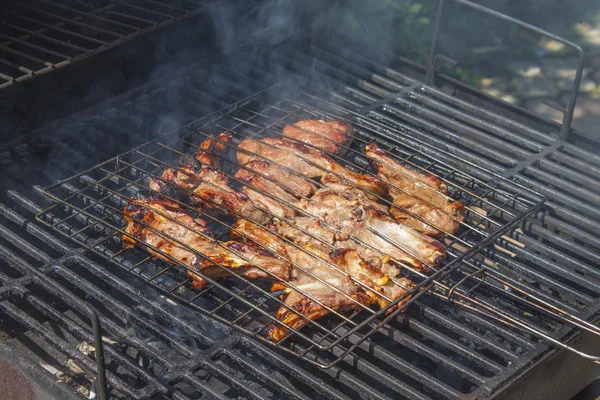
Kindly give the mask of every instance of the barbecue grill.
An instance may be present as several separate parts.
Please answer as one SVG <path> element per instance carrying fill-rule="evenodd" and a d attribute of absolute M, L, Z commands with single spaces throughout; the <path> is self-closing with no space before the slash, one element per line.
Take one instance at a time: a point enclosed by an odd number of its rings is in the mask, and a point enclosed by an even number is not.
<path fill-rule="evenodd" d="M 248 65 L 240 69 L 227 53 L 214 56 L 46 126 L 10 144 L 0 157 L 9 172 L 1 212 L 0 316 L 3 322 L 3 347 L 25 360 L 36 382 L 53 375 L 62 397 L 153 398 L 369 398 L 548 397 L 555 389 L 568 397 L 595 377 L 593 363 L 571 353 L 577 351 L 591 359 L 598 351 L 593 324 L 598 310 L 598 242 L 596 189 L 600 157 L 573 144 L 579 137 L 570 127 L 582 65 L 578 66 L 571 99 L 560 127 L 504 104 L 436 72 L 439 57 L 435 38 L 427 69 L 404 60 L 362 56 L 339 46 L 334 36 L 291 37 L 284 42 L 245 45 L 235 57 L 248 56 Z M 456 198 L 471 206 L 464 228 L 446 242 L 449 259 L 436 270 L 410 276 L 419 283 L 408 305 L 388 315 L 370 310 L 330 316 L 300 330 L 275 347 L 263 334 L 278 299 L 258 283 L 241 278 L 215 281 L 202 291 L 192 291 L 183 266 L 155 261 L 142 250 L 124 250 L 120 242 L 123 204 L 153 176 L 194 150 L 197 143 L 225 129 L 234 133 L 233 149 L 243 137 L 275 136 L 285 124 L 304 118 L 349 119 L 358 133 L 343 162 L 351 168 L 369 173 L 362 149 L 374 139 L 405 164 L 444 178 Z M 134 21 L 144 9 L 165 17 L 137 35 L 203 12 L 220 14 L 227 5 L 206 4 L 206 8 L 183 7 L 171 13 L 158 1 L 104 3 L 87 13 L 111 20 L 128 9 Z M 462 0 L 451 2 L 510 21 L 539 34 L 543 31 Z M 79 25 L 79 14 L 61 14 L 58 33 Z M 9 47 L 12 52 L 31 38 L 48 35 L 33 29 Z M 38 81 L 5 74 L 13 89 Z M 445 2 L 440 3 L 434 37 L 440 36 Z M 543 374 L 557 382 L 546 389 L 534 384 Z M 226 222 L 214 220 L 216 237 L 228 233 Z M 240 167 L 226 158 L 224 170 L 229 173 Z M 106 40 L 95 52 L 117 44 Z M 553 365 L 569 363 L 573 368 L 557 370 Z M 89 57 L 114 59 L 114 52 Z M 571 379 L 571 385 L 561 385 L 560 379 Z M 550 34 L 553 39 L 580 48 Z M 69 63 L 79 59 L 72 53 Z"/>

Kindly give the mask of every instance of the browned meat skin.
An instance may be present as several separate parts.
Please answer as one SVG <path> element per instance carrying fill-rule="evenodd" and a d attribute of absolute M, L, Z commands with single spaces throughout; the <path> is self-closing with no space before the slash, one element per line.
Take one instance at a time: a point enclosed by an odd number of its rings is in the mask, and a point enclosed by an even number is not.
<path fill-rule="evenodd" d="M 280 221 L 272 225 L 272 229 L 285 238 L 294 242 L 303 247 L 310 246 L 317 248 L 323 252 L 327 252 L 334 248 L 336 231 L 322 224 L 319 220 L 307 217 L 296 217 L 292 224 Z"/>
<path fill-rule="evenodd" d="M 354 132 L 352 127 L 349 122 L 344 120 L 327 122 L 322 120 L 302 120 L 283 128 L 283 136 L 291 138 L 311 145 L 333 154 L 343 155 L 345 152 L 345 147 L 349 146 Z"/>
<path fill-rule="evenodd" d="M 134 238 L 123 234 L 122 241 L 126 247 L 140 246 L 145 248 L 155 257 L 172 262 L 166 254 L 192 268 L 200 270 L 205 276 L 216 277 L 228 276 L 227 271 L 214 265 L 215 262 L 224 267 L 234 269 L 240 274 L 249 278 L 262 277 L 271 277 L 272 274 L 283 279 L 289 279 L 289 263 L 267 251 L 248 243 L 242 243 L 233 241 L 218 243 L 212 239 L 210 231 L 206 228 L 203 220 L 195 219 L 177 203 L 157 194 L 147 196 L 136 196 L 124 210 L 124 216 L 127 223 L 125 231 Z M 201 288 L 206 284 L 206 280 L 195 274 L 189 273 L 196 288 Z M 155 247 L 158 251 L 151 249 L 148 245 Z"/>
<path fill-rule="evenodd" d="M 286 325 L 296 329 L 303 326 L 310 320 L 314 320 L 330 313 L 327 307 L 333 310 L 341 310 L 358 306 L 355 301 L 367 305 L 375 302 L 377 297 L 382 298 L 374 293 L 367 294 L 352 281 L 349 276 L 358 279 L 366 279 L 381 284 L 388 283 L 379 272 L 364 264 L 355 264 L 352 269 L 346 270 L 344 265 L 338 270 L 331 261 L 328 252 L 322 251 L 313 246 L 296 246 L 284 240 L 276 234 L 273 228 L 266 228 L 245 220 L 238 220 L 232 227 L 232 234 L 245 238 L 253 242 L 259 243 L 272 250 L 278 255 L 286 255 L 291 262 L 291 282 L 294 288 L 288 286 L 283 282 L 276 282 L 273 286 L 272 291 L 286 290 L 284 304 L 289 307 L 281 306 L 276 317 Z M 275 341 L 279 341 L 289 333 L 288 329 L 279 325 L 274 325 L 269 332 L 269 337 Z M 339 289 L 341 293 L 332 288 Z"/>
<path fill-rule="evenodd" d="M 238 179 L 245 180 L 249 177 L 256 175 L 251 172 L 254 171 L 267 178 L 274 183 L 279 183 L 283 190 L 287 191 L 295 197 L 309 197 L 315 192 L 316 186 L 309 178 L 292 173 L 292 172 L 273 163 L 261 160 L 253 160 L 244 165 L 244 168 L 241 168 L 236 175 Z"/>
<path fill-rule="evenodd" d="M 262 223 L 266 223 L 271 220 L 271 216 L 266 213 L 254 204 L 247 194 L 234 192 L 229 186 L 229 178 L 223 173 L 213 168 L 205 166 L 200 168 L 196 165 L 184 165 L 178 168 L 169 168 L 163 172 L 161 179 L 152 178 L 150 182 L 150 188 L 156 192 L 165 193 L 165 182 L 170 182 L 188 192 L 190 203 L 209 215 L 222 215 L 231 214 L 235 218 L 241 217 Z"/>
<path fill-rule="evenodd" d="M 217 169 L 221 168 L 222 160 L 221 155 L 225 152 L 227 145 L 231 140 L 232 136 L 230 132 L 221 132 L 216 139 L 209 138 L 200 144 L 199 149 L 195 157 L 197 161 L 204 165 Z"/>
<path fill-rule="evenodd" d="M 278 236 L 273 228 L 261 226 L 251 221 L 243 219 L 239 219 L 231 226 L 231 235 L 241 240 L 248 241 L 260 244 L 271 250 L 279 256 L 289 259 L 288 250 L 288 245 L 283 239 Z"/>
<path fill-rule="evenodd" d="M 403 166 L 389 156 L 377 144 L 373 143 L 366 147 L 366 154 L 376 169 L 379 176 L 388 183 L 388 189 L 394 204 L 421 218 L 426 222 L 421 221 L 400 209 L 392 207 L 390 214 L 400 222 L 426 234 L 434 236 L 443 234 L 442 230 L 449 233 L 455 233 L 464 219 L 463 211 L 464 207 L 462 203 L 453 200 L 446 195 L 448 191 L 447 187 L 443 181 L 431 175 L 417 172 Z"/>
<path fill-rule="evenodd" d="M 254 160 L 262 160 L 262 157 L 279 164 L 310 178 L 314 178 L 331 173 L 338 175 L 347 181 L 381 196 L 385 191 L 385 186 L 379 178 L 363 175 L 350 170 L 333 160 L 323 153 L 300 142 L 283 138 L 264 138 L 259 141 L 251 139 L 246 139 L 241 142 L 237 154 L 238 160 L 242 165 Z"/>
<path fill-rule="evenodd" d="M 292 270 L 293 282 L 296 289 L 289 289 L 288 293 L 284 295 L 284 304 L 289 307 L 281 306 L 275 317 L 288 327 L 298 329 L 307 324 L 309 320 L 313 321 L 330 313 L 326 306 L 337 312 L 341 312 L 353 308 L 358 309 L 360 304 L 366 306 L 377 304 L 382 308 L 388 306 L 393 301 L 406 294 L 414 285 L 411 281 L 405 278 L 399 278 L 394 282 L 375 267 L 364 261 L 357 251 L 348 249 L 335 250 L 328 255 L 310 248 L 311 254 L 318 254 L 320 258 L 331 261 L 341 272 L 324 262 L 317 260 L 307 253 L 299 252 L 295 256 L 295 261 L 328 283 L 341 290 L 343 294 L 335 292 L 325 284 L 299 270 L 296 275 Z M 276 342 L 281 340 L 289 334 L 289 330 L 285 326 L 273 324 L 269 332 L 269 338 Z M 278 284 L 271 290 L 280 290 L 282 286 Z M 408 296 L 397 305 L 401 305 L 408 301 Z M 350 278 L 360 282 L 365 286 L 354 283 Z M 322 304 L 318 303 L 312 299 L 318 299 Z"/>
<path fill-rule="evenodd" d="M 297 199 L 275 182 L 270 181 L 253 172 L 242 168 L 236 173 L 235 177 L 242 181 L 247 182 L 250 186 L 244 186 L 240 191 L 251 199 L 256 206 L 268 210 L 273 214 L 280 218 L 285 218 L 295 216 L 295 210 L 289 206 L 296 203 Z"/>
<path fill-rule="evenodd" d="M 373 290 L 366 293 L 372 298 L 373 302 L 384 308 L 390 304 L 390 301 L 394 301 L 404 295 L 409 290 L 415 287 L 414 283 L 405 277 L 392 279 L 378 268 L 365 261 L 361 256 L 358 251 L 350 249 L 339 249 L 330 254 L 331 258 L 335 264 L 348 273 L 355 279 L 361 282 Z M 399 303 L 399 306 L 405 303 L 410 298 L 406 298 Z"/>
<path fill-rule="evenodd" d="M 307 273 L 296 268 L 292 269 L 292 279 L 295 289 L 289 289 L 287 293 L 283 295 L 286 307 L 281 305 L 275 317 L 285 325 L 273 324 L 268 334 L 270 339 L 277 342 L 289 334 L 289 330 L 285 326 L 298 330 L 311 320 L 315 320 L 331 313 L 325 306 L 336 311 L 343 311 L 347 309 L 361 307 L 356 303 L 367 305 L 372 304 L 372 297 L 368 295 L 361 289 L 345 274 L 338 271 L 326 263 L 312 256 L 316 255 L 325 261 L 330 259 L 327 253 L 322 253 L 312 248 L 305 251 L 296 250 L 290 255 L 290 259 L 314 275 L 320 278 L 323 283 Z M 330 285 L 340 291 L 333 290 Z M 275 289 L 281 287 L 277 284 Z"/>
<path fill-rule="evenodd" d="M 387 207 L 376 202 L 373 197 L 363 191 L 352 186 L 336 183 L 331 183 L 327 187 L 319 189 L 310 199 L 302 199 L 299 203 L 299 207 L 303 208 L 310 216 L 321 219 L 334 226 L 342 232 L 336 234 L 336 240 L 345 240 L 355 232 L 357 226 L 356 222 L 361 219 L 361 214 L 366 207 L 373 208 L 379 210 L 383 213 L 387 213 Z"/>
<path fill-rule="evenodd" d="M 386 206 L 376 203 L 373 199 L 357 188 L 348 185 L 334 184 L 328 187 L 320 189 L 308 200 L 299 201 L 299 207 L 303 208 L 308 214 L 324 221 L 340 230 L 336 235 L 336 241 L 347 241 L 351 237 L 366 243 L 397 261 L 402 261 L 417 267 L 422 267 L 419 259 L 430 265 L 437 265 L 442 261 L 445 255 L 445 250 L 442 244 L 437 241 L 406 226 L 399 224 L 389 217 Z M 341 245 L 336 242 L 336 248 Z M 356 248 L 345 243 L 352 248 Z"/>

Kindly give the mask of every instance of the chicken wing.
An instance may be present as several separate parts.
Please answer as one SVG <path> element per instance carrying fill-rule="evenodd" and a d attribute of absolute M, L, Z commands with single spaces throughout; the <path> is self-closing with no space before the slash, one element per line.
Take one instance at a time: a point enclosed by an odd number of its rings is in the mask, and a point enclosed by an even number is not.
<path fill-rule="evenodd" d="M 297 141 L 284 138 L 264 138 L 259 141 L 252 139 L 246 139 L 241 142 L 237 154 L 238 161 L 243 165 L 253 160 L 262 160 L 266 159 L 271 161 L 310 178 L 314 178 L 331 173 L 335 174 L 352 183 L 368 191 L 381 195 L 385 192 L 385 186 L 379 178 L 368 176 L 354 172 L 333 160 L 322 152 Z"/>
<path fill-rule="evenodd" d="M 447 185 L 440 179 L 431 175 L 417 172 L 405 167 L 386 154 L 384 150 L 376 144 L 372 143 L 366 147 L 366 154 L 382 179 L 388 184 L 389 193 L 398 208 L 393 207 L 390 213 L 396 220 L 423 233 L 434 236 L 443 234 L 442 230 L 449 233 L 455 233 L 464 219 L 463 210 L 465 205 L 446 196 L 448 192 Z M 423 221 L 417 219 L 413 215 L 420 217 Z"/>
<path fill-rule="evenodd" d="M 128 248 L 139 246 L 145 248 L 155 257 L 170 262 L 176 260 L 189 267 L 201 271 L 204 276 L 213 278 L 230 276 L 228 269 L 235 269 L 237 274 L 250 278 L 275 276 L 284 279 L 289 279 L 289 263 L 284 259 L 277 257 L 270 252 L 249 243 L 242 243 L 234 241 L 218 242 L 213 239 L 210 231 L 203 220 L 194 218 L 176 202 L 168 199 L 158 194 L 154 193 L 149 195 L 136 195 L 124 209 L 124 216 L 127 223 L 125 231 L 128 235 L 122 235 L 123 244 Z M 207 284 L 205 280 L 196 274 L 187 272 L 193 279 L 194 287 L 200 288 Z"/>
<path fill-rule="evenodd" d="M 347 146 L 349 146 L 353 135 L 353 129 L 349 122 L 343 120 L 327 122 L 322 120 L 302 120 L 283 128 L 283 136 L 297 140 L 311 145 L 330 153 L 342 155 L 344 154 Z"/>

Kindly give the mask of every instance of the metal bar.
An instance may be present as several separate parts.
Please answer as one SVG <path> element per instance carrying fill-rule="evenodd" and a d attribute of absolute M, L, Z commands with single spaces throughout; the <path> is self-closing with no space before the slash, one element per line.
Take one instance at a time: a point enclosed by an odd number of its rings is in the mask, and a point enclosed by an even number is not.
<path fill-rule="evenodd" d="M 565 39 L 522 21 L 467 0 L 448 0 L 476 10 L 499 19 L 512 23 L 537 34 L 541 35 L 563 44 L 575 50 L 578 56 L 578 59 L 575 78 L 570 93 L 569 101 L 566 112 L 564 112 L 562 124 L 560 132 L 559 139 L 564 140 L 568 140 L 578 92 L 583 72 L 584 53 L 581 47 L 574 43 Z M 440 23 L 444 5 L 447 0 L 439 0 L 430 52 L 429 66 L 427 72 L 428 76 L 432 77 L 435 73 L 435 66 L 434 61 L 437 50 L 437 43 L 440 32 Z"/>
<path fill-rule="evenodd" d="M 3 21 L 3 24 L 17 30 L 25 32 L 30 35 L 54 43 L 58 44 L 62 46 L 85 52 L 91 49 L 84 48 L 70 43 L 64 42 L 60 40 L 49 37 L 42 34 L 31 31 Z"/>
<path fill-rule="evenodd" d="M 100 28 L 87 24 L 81 23 L 73 19 L 66 18 L 56 14 L 38 9 L 34 7 L 26 5 L 22 6 L 40 14 L 46 15 L 51 17 L 62 21 L 68 23 L 89 29 L 99 32 L 114 36 L 118 38 L 123 38 L 124 36 L 115 32 Z"/>
<path fill-rule="evenodd" d="M 86 302 L 86 307 L 90 316 L 92 324 L 94 336 L 94 343 L 96 363 L 97 370 L 96 387 L 97 395 L 100 400 L 107 400 L 107 387 L 105 365 L 105 361 L 101 326 L 99 318 L 95 310 Z"/>
<path fill-rule="evenodd" d="M 123 6 L 135 9 L 159 16 L 169 19 L 174 18 L 175 16 L 148 9 L 144 7 L 138 6 L 122 0 L 111 0 Z"/>
<path fill-rule="evenodd" d="M 2 33 L 0 33 L 0 37 L 6 38 L 12 40 L 17 43 L 33 48 L 42 52 L 45 53 L 67 60 L 71 58 L 70 56 L 51 50 L 45 48 L 19 39 L 16 39 Z"/>
<path fill-rule="evenodd" d="M 70 7 L 47 0 L 40 0 L 55 6 L 78 14 L 81 16 L 73 18 L 79 20 L 84 17 L 106 22 L 129 29 L 131 29 L 135 31 L 139 31 L 139 28 L 131 25 L 125 24 L 106 18 L 96 15 L 101 12 L 112 10 L 114 7 L 113 3 L 101 8 L 88 12 L 83 12 L 74 8 Z M 80 36 L 89 40 L 93 40 L 94 39 L 81 34 L 66 30 L 64 30 L 65 32 L 73 35 Z M 36 23 L 46 26 L 50 29 L 54 29 L 57 27 L 50 25 L 41 23 L 36 21 Z M 19 15 L 20 17 L 25 18 L 24 16 Z"/>
<path fill-rule="evenodd" d="M 107 44 L 105 41 L 94 38 L 75 32 L 60 27 L 56 25 L 47 24 L 47 23 L 39 21 L 37 19 L 28 17 L 11 11 L 9 13 L 20 19 L 39 25 L 51 30 L 63 33 L 67 35 L 73 36 L 77 38 L 101 45 Z M 19 28 L 21 30 L 27 31 L 29 35 L 43 35 L 42 31 L 44 31 L 47 29 L 40 29 L 37 31 L 30 31 L 25 29 Z M 2 23 L 7 24 L 6 21 Z"/>
<path fill-rule="evenodd" d="M 19 70 L 28 74 L 33 74 L 31 73 L 35 72 L 23 66 L 18 65 L 11 62 L 5 59 L 1 58 L 0 59 L 0 63 L 4 64 L 12 68 Z"/>

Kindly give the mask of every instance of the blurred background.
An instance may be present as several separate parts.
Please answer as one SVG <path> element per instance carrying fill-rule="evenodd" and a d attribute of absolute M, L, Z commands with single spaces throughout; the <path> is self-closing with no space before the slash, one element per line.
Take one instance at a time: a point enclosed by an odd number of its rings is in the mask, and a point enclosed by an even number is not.
<path fill-rule="evenodd" d="M 505 101 L 532 111 L 541 116 L 558 121 L 562 121 L 562 113 L 556 109 L 567 105 L 569 91 L 573 83 L 577 61 L 576 53 L 563 44 L 543 38 L 519 27 L 468 9 L 451 1 L 446 2 L 440 38 L 439 53 L 449 56 L 458 62 L 457 66 L 440 65 L 439 70 L 455 77 Z M 596 128 L 600 121 L 600 0 L 476 0 L 475 2 L 532 24 L 580 45 L 585 51 L 585 62 L 573 127 L 597 139 L 600 134 Z M 357 15 L 361 16 L 362 22 L 348 17 L 348 23 L 356 24 L 355 31 L 362 35 L 366 29 L 376 44 L 391 40 L 390 46 L 408 58 L 422 64 L 427 64 L 437 0 L 385 0 L 377 2 L 366 2 L 368 6 L 356 0 L 352 0 Z M 392 36 L 385 33 L 389 28 L 397 34 Z M 390 7 L 400 12 L 389 13 Z M 373 24 L 371 19 L 376 19 L 379 23 Z"/>

